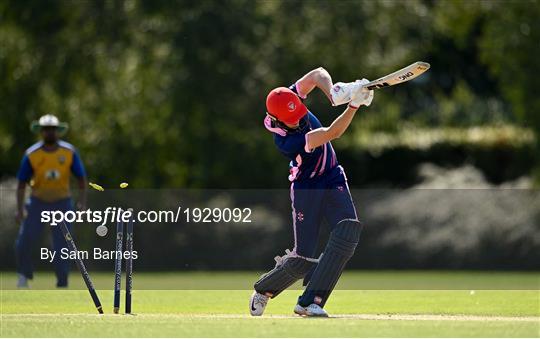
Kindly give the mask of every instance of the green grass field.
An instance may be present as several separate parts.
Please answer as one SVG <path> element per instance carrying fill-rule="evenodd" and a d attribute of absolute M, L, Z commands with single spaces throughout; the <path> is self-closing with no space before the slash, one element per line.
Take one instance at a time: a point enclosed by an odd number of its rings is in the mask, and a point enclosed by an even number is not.
<path fill-rule="evenodd" d="M 292 312 L 299 290 L 289 290 L 270 302 L 264 317 L 252 318 L 248 313 L 249 286 L 258 275 L 250 272 L 232 273 L 187 273 L 167 274 L 135 272 L 133 300 L 133 309 L 136 315 L 112 315 L 112 291 L 113 277 L 111 273 L 93 274 L 106 315 L 98 315 L 77 274 L 72 274 L 72 290 L 47 290 L 54 281 L 50 274 L 41 274 L 36 277 L 31 290 L 14 290 L 15 275 L 4 273 L 1 277 L 0 313 L 1 337 L 281 337 L 540 337 L 540 308 L 539 275 L 531 273 L 425 272 L 347 272 L 326 307 L 333 317 L 329 319 L 308 319 L 294 316 Z"/>

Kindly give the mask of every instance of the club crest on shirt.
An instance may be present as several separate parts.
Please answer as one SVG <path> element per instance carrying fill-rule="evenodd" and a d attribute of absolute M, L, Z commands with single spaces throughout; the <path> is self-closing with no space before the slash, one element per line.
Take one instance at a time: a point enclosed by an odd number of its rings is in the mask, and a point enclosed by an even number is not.
<path fill-rule="evenodd" d="M 301 222 L 304 220 L 304 214 L 301 212 L 297 212 L 296 215 L 298 221 Z"/>
<path fill-rule="evenodd" d="M 60 173 L 58 170 L 54 169 L 53 169 L 45 172 L 45 178 L 48 180 L 58 180 L 60 177 Z"/>
<path fill-rule="evenodd" d="M 59 155 L 57 159 L 59 160 L 57 161 L 61 164 L 64 164 L 66 160 L 65 156 L 63 155 Z"/>

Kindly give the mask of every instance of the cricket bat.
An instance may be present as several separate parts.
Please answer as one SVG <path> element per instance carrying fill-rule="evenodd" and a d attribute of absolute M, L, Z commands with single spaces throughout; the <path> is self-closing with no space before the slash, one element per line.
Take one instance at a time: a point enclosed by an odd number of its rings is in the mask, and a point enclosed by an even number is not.
<path fill-rule="evenodd" d="M 419 76 L 425 72 L 430 68 L 430 64 L 426 62 L 419 61 L 412 64 L 397 71 L 370 82 L 363 86 L 370 90 L 379 89 L 395 85 L 409 81 Z"/>

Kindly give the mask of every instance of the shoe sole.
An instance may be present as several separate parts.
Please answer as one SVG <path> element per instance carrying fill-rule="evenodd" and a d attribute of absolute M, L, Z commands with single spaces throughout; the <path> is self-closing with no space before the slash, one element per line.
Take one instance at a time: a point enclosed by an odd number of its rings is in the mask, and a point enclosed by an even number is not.
<path fill-rule="evenodd" d="M 305 311 L 304 312 L 298 311 L 295 309 L 293 312 L 298 315 L 300 316 L 309 317 L 316 317 L 323 318 L 327 318 L 330 316 L 327 314 L 321 314 L 319 315 L 311 314 Z"/>
<path fill-rule="evenodd" d="M 301 316 L 307 316 L 307 312 L 300 312 L 295 309 L 293 312 L 298 315 Z"/>

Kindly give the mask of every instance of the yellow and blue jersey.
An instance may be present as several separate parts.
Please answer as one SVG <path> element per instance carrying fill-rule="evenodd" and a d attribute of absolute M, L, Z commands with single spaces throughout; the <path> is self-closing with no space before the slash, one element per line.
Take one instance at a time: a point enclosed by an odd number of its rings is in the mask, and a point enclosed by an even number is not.
<path fill-rule="evenodd" d="M 73 173 L 77 178 L 85 177 L 86 173 L 82 162 L 74 146 L 64 141 L 59 141 L 57 149 L 53 151 L 46 151 L 43 147 L 43 142 L 39 142 L 28 148 L 21 162 L 21 165 L 17 175 L 18 180 L 25 182 L 29 182 L 32 189 L 32 196 L 47 202 L 52 202 L 71 197 L 70 186 L 70 174 Z"/>

